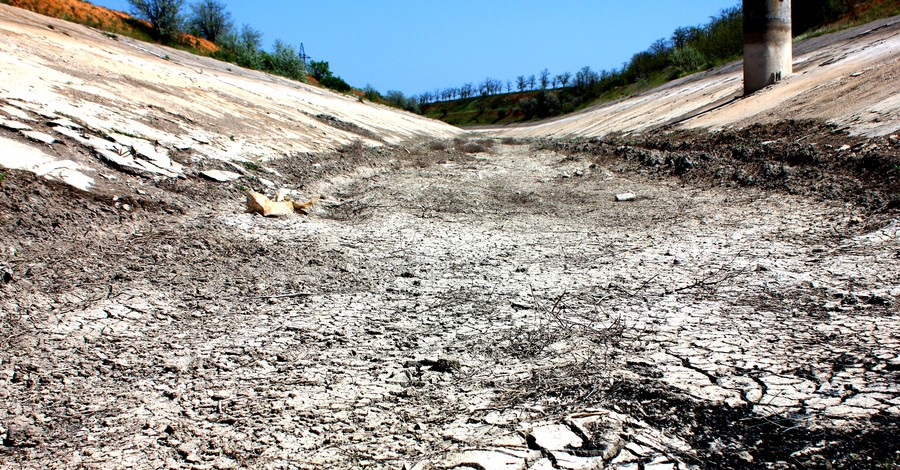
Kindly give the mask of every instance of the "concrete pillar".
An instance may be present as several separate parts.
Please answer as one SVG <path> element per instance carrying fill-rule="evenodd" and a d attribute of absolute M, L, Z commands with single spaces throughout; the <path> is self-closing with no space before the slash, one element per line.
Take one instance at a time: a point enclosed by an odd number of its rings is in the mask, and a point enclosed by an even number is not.
<path fill-rule="evenodd" d="M 792 73 L 792 45 L 791 0 L 743 0 L 744 48 L 744 95 L 750 94 L 784 78 Z"/>

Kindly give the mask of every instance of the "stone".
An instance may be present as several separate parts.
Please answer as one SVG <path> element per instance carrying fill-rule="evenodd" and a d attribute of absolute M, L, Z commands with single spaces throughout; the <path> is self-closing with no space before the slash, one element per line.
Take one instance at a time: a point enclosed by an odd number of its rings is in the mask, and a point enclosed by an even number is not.
<path fill-rule="evenodd" d="M 22 135 L 30 140 L 48 145 L 51 145 L 56 142 L 55 138 L 45 133 L 34 131 L 20 131 Z"/>
<path fill-rule="evenodd" d="M 42 441 L 42 430 L 24 419 L 18 419 L 7 425 L 6 436 L 2 442 L 3 446 L 10 447 L 37 447 Z"/>
<path fill-rule="evenodd" d="M 273 201 L 264 195 L 253 191 L 247 191 L 247 208 L 248 212 L 255 212 L 267 217 L 272 216 L 284 216 L 293 214 L 295 212 L 294 203 L 291 201 L 285 201 L 277 202 Z"/>
<path fill-rule="evenodd" d="M 7 168 L 25 170 L 47 178 L 61 181 L 83 190 L 87 190 L 94 184 L 94 180 L 83 172 L 88 170 L 80 164 L 70 160 L 60 160 L 43 152 L 40 148 L 15 140 L 0 137 L 0 149 L 4 149 L 0 154 L 0 165 Z"/>
<path fill-rule="evenodd" d="M 29 115 L 29 114 L 22 110 L 8 105 L 4 106 L 0 107 L 0 111 L 1 110 L 10 116 L 20 120 L 29 121 L 37 121 Z"/>
<path fill-rule="evenodd" d="M 625 442 L 622 436 L 623 432 L 621 420 L 611 418 L 608 414 L 596 414 L 598 415 L 585 416 L 571 419 L 571 426 L 575 427 L 581 433 L 589 439 L 589 448 L 594 451 L 605 460 L 610 460 L 620 453 L 625 446 Z"/>
<path fill-rule="evenodd" d="M 199 173 L 200 176 L 207 179 L 218 182 L 229 182 L 234 181 L 242 177 L 242 175 L 238 173 L 228 171 L 218 170 L 206 170 Z"/>
<path fill-rule="evenodd" d="M 534 463 L 528 470 L 551 470 L 555 469 L 553 463 L 550 459 L 546 458 L 542 458 Z"/>
<path fill-rule="evenodd" d="M 618 202 L 632 201 L 635 200 L 636 196 L 634 193 L 627 192 L 629 193 L 621 193 L 616 195 L 615 197 L 615 201 Z"/>
<path fill-rule="evenodd" d="M 59 119 L 48 121 L 48 125 L 56 127 L 63 127 L 68 129 L 77 130 L 83 129 L 81 128 L 83 127 L 79 125 L 70 120 L 65 118 Z"/>
<path fill-rule="evenodd" d="M 116 133 L 109 133 L 108 138 L 129 152 L 136 160 L 136 164 L 142 166 L 149 172 L 162 174 L 169 173 L 171 174 L 166 176 L 177 176 L 183 172 L 183 166 L 180 164 L 171 160 L 166 149 L 159 149 L 156 145 L 145 139 L 138 138 Z M 142 163 L 140 159 L 148 161 L 153 166 L 148 166 Z"/>
<path fill-rule="evenodd" d="M 419 361 L 422 366 L 430 367 L 432 371 L 443 373 L 449 373 L 460 369 L 461 365 L 460 361 L 454 359 L 444 358 L 440 358 L 436 360 L 426 359 Z"/>
<path fill-rule="evenodd" d="M 26 124 L 16 121 L 8 120 L 4 119 L 0 119 L 0 127 L 15 131 L 31 131 L 32 127 Z"/>
<path fill-rule="evenodd" d="M 562 451 L 552 451 L 551 454 L 556 464 L 556 468 L 571 470 L 599 470 L 604 468 L 604 462 L 602 458 L 596 457 L 581 457 Z"/>
<path fill-rule="evenodd" d="M 469 468 L 473 467 L 488 470 L 525 470 L 527 464 L 525 458 L 506 452 L 498 450 L 491 451 L 487 450 L 472 450 L 450 455 L 440 464 L 440 468 Z"/>
<path fill-rule="evenodd" d="M 534 429 L 528 434 L 527 439 L 530 448 L 537 449 L 542 449 L 550 451 L 576 448 L 580 448 L 584 443 L 583 439 L 566 426 L 558 424 L 553 424 L 539 427 Z"/>

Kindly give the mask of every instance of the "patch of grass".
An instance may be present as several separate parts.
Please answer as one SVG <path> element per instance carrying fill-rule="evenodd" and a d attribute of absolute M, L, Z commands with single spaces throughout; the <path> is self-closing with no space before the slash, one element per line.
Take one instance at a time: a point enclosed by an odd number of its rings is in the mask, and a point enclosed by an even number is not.
<path fill-rule="evenodd" d="M 251 161 L 245 161 L 241 163 L 243 164 L 243 165 L 247 170 L 254 171 L 260 171 L 261 167 L 256 163 Z"/>
<path fill-rule="evenodd" d="M 134 138 L 141 138 L 141 137 L 133 133 L 116 128 L 112 128 L 110 131 L 117 134 L 123 135 L 127 137 Z"/>

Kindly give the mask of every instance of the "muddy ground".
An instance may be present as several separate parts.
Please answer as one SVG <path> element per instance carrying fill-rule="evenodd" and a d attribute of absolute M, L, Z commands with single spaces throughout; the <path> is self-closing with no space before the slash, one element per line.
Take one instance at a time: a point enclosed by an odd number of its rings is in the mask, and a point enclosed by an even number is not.
<path fill-rule="evenodd" d="M 589 141 L 430 141 L 377 149 L 349 146 L 337 154 L 291 156 L 265 167 L 248 165 L 243 179 L 221 185 L 196 178 L 150 179 L 115 173 L 102 194 L 89 194 L 21 172 L 5 171 L 0 186 L 0 438 L 0 466 L 30 468 L 635 468 L 896 468 L 900 463 L 900 326 L 897 316 L 900 299 L 900 146 L 896 138 L 863 139 L 808 121 L 717 133 L 685 131 Z M 266 190 L 260 177 L 293 188 L 300 196 L 324 195 L 309 215 L 272 220 L 244 212 L 243 190 Z M 634 192 L 635 201 L 614 202 L 615 194 Z M 199 170 L 186 156 L 178 156 L 191 172 Z"/>

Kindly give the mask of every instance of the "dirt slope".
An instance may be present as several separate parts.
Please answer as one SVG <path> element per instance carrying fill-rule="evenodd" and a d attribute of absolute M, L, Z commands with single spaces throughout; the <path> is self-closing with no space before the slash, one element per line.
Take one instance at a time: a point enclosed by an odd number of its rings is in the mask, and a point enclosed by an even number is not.
<path fill-rule="evenodd" d="M 682 79 L 633 97 L 537 124 L 487 129 L 494 134 L 521 137 L 597 137 L 617 133 L 635 133 L 673 125 L 682 128 L 707 128 L 742 127 L 756 123 L 770 123 L 788 119 L 813 119 L 832 123 L 855 134 L 870 136 L 885 136 L 900 131 L 900 89 L 896 85 L 900 80 L 900 17 L 893 17 L 837 33 L 800 42 L 795 44 L 794 65 L 795 74 L 778 84 L 741 99 L 743 91 L 741 62 Z"/>

